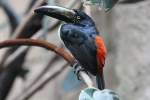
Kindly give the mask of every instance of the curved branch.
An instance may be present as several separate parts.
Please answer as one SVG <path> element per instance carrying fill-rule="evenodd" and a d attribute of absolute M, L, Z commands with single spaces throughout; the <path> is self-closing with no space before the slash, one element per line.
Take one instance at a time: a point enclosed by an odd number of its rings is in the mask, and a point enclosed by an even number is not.
<path fill-rule="evenodd" d="M 75 70 L 77 70 L 76 68 L 81 68 L 80 64 L 76 61 L 74 57 L 73 57 L 67 52 L 62 48 L 60 48 L 53 44 L 45 41 L 43 40 L 27 39 L 17 39 L 13 40 L 6 40 L 2 42 L 0 42 L 0 48 L 15 46 L 19 46 L 23 45 L 30 46 L 35 46 L 42 47 L 49 50 L 53 51 L 57 54 L 64 58 L 74 69 L 75 67 Z M 93 84 L 89 77 L 85 72 L 81 71 L 80 70 L 79 74 L 82 78 L 84 81 L 88 86 L 89 87 L 93 86 Z"/>
<path fill-rule="evenodd" d="M 20 24 L 18 26 L 14 31 L 10 38 L 12 39 L 19 38 L 28 38 L 35 34 L 36 33 L 41 29 L 41 23 L 43 16 L 39 15 L 33 13 L 33 9 L 41 5 L 45 4 L 45 0 L 36 0 L 36 2 L 33 6 L 31 11 L 30 9 L 30 12 L 22 19 Z M 0 65 L 3 65 L 5 62 L 10 56 L 10 55 L 14 53 L 14 51 L 18 49 L 17 45 L 16 47 L 14 47 L 10 49 L 7 50 L 7 53 L 6 51 L 0 63 Z M 5 66 L 0 66 L 0 71 L 3 67 Z M 1 0 L 3 1 L 5 1 L 3 0 Z M 5 0 L 6 1 L 8 0 Z"/>
<path fill-rule="evenodd" d="M 51 43 L 47 42 L 43 40 L 28 39 L 16 39 L 12 40 L 7 40 L 0 42 L 0 48 L 8 47 L 15 46 L 19 46 L 23 45 L 30 46 L 35 46 L 42 47 L 49 50 L 53 51 L 64 58 L 66 61 L 72 65 L 73 65 L 75 61 L 74 57 L 73 57 L 67 52 L 62 48 L 59 48 L 55 45 Z"/>
<path fill-rule="evenodd" d="M 80 64 L 78 64 L 78 61 L 77 63 L 74 57 L 73 57 L 67 52 L 62 48 L 60 48 L 56 46 L 55 45 L 50 43 L 43 40 L 27 39 L 16 39 L 14 40 L 8 40 L 1 42 L 0 43 L 0 49 L 6 47 L 17 46 L 15 45 L 19 46 L 23 45 L 30 46 L 35 46 L 42 47 L 49 50 L 53 51 L 57 54 L 64 58 L 73 68 L 75 68 L 76 71 L 77 69 L 81 68 Z M 93 83 L 89 76 L 84 71 L 80 71 L 79 74 L 84 81 L 87 85 L 89 87 L 93 87 Z M 45 81 L 37 87 L 29 92 L 29 94 L 25 95 L 25 97 L 26 98 L 28 98 L 35 94 L 41 87 L 42 86 L 43 88 L 43 84 L 46 84 L 49 80 L 50 79 L 51 81 L 51 77 L 49 77 L 49 79 Z M 56 76 L 59 74 L 56 73 L 56 75 L 54 73 L 54 76 Z M 27 100 L 23 98 L 24 99 L 19 99 L 19 100 Z M 58 73 L 60 73 L 59 70 Z M 77 68 L 78 66 L 79 68 Z"/>

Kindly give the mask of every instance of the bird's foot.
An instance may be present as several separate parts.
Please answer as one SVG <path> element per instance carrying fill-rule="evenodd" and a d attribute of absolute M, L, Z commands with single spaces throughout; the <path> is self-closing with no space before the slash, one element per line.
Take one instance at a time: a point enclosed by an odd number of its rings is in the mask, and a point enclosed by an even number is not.
<path fill-rule="evenodd" d="M 83 68 L 79 69 L 76 71 L 77 78 L 78 80 L 82 80 L 81 75 L 80 77 L 80 73 L 81 71 L 87 73 L 88 75 L 88 72 Z"/>
<path fill-rule="evenodd" d="M 82 67 L 77 61 L 73 66 L 74 70 L 74 72 L 77 76 L 77 79 L 80 80 L 81 80 L 80 73 L 80 71 L 85 71 L 83 72 L 89 73 L 83 68 Z"/>

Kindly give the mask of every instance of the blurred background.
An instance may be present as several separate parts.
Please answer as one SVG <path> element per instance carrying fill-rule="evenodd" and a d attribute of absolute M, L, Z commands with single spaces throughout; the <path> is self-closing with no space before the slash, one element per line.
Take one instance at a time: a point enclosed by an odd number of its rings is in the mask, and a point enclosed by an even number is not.
<path fill-rule="evenodd" d="M 99 7 L 92 5 L 83 5 L 80 0 L 50 0 L 46 2 L 46 4 L 44 0 L 0 0 L 0 41 L 11 39 L 20 38 L 28 38 L 41 39 L 47 41 L 56 45 L 60 47 L 64 47 L 58 35 L 59 26 L 63 23 L 55 19 L 44 16 L 34 14 L 33 9 L 41 5 L 47 4 L 52 5 L 56 5 L 74 9 L 79 9 L 84 10 L 87 14 L 93 18 L 98 29 L 100 33 L 104 39 L 107 47 L 108 53 L 105 67 L 104 71 L 104 75 L 106 84 L 106 88 L 113 90 L 120 95 L 121 100 L 150 100 L 150 80 L 149 76 L 150 68 L 150 42 L 149 44 L 150 36 L 149 32 L 150 30 L 150 15 L 149 11 L 150 7 L 150 0 L 145 1 L 135 2 L 119 3 L 115 5 L 112 10 L 106 13 L 100 10 Z M 38 47 L 25 47 L 21 50 L 18 46 L 12 48 L 8 48 L 0 49 L 0 100 L 67 100 L 78 100 L 79 92 L 87 86 L 81 81 L 78 81 L 76 77 L 73 72 L 71 67 L 67 66 L 66 61 L 54 53 Z M 41 87 L 28 98 L 24 97 L 40 84 L 44 79 L 49 81 Z M 58 73 L 55 76 L 48 80 L 47 79 L 56 73 Z M 137 1 L 135 0 L 129 0 L 132 1 Z"/>

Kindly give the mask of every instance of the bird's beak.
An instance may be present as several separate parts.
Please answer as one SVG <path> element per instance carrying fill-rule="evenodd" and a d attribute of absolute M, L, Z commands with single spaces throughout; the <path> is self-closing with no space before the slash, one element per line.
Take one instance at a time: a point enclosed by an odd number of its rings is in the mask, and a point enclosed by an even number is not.
<path fill-rule="evenodd" d="M 75 12 L 76 11 L 72 10 L 66 8 L 55 6 L 42 6 L 38 8 L 33 11 L 35 12 L 42 15 L 46 15 L 60 20 L 67 22 L 73 22 L 75 17 Z"/>

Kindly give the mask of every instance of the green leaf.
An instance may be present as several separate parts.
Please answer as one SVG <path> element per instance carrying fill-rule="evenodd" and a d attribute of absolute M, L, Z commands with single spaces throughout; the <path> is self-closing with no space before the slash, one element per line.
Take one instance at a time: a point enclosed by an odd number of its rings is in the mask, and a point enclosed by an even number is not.
<path fill-rule="evenodd" d="M 101 91 L 95 88 L 87 88 L 83 90 L 82 90 L 79 96 L 79 100 L 119 100 L 119 96 L 113 91 L 111 90 L 105 89 Z"/>
<path fill-rule="evenodd" d="M 88 4 L 100 6 L 100 8 L 104 9 L 106 12 L 112 9 L 112 7 L 116 4 L 118 0 L 81 0 L 86 4 Z"/>
<path fill-rule="evenodd" d="M 93 97 L 94 92 L 99 90 L 95 88 L 87 88 L 83 90 L 82 90 L 79 96 L 79 100 L 94 100 Z"/>
<path fill-rule="evenodd" d="M 95 91 L 93 95 L 93 99 L 96 100 L 119 100 L 119 97 L 114 91 L 106 89 L 102 91 Z"/>

